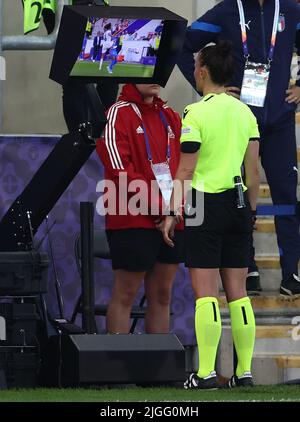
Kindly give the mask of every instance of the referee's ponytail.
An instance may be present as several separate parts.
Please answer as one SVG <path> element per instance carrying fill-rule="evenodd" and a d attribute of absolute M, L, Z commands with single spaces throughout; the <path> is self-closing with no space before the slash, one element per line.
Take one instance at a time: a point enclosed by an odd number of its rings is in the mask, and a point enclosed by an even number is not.
<path fill-rule="evenodd" d="M 230 42 L 226 41 L 221 41 L 216 45 L 204 47 L 199 53 L 197 58 L 200 62 L 201 66 L 205 66 L 208 68 L 212 82 L 216 84 L 221 86 L 225 85 L 230 82 L 233 76 L 234 70 L 234 61 L 232 53 L 232 46 Z"/>

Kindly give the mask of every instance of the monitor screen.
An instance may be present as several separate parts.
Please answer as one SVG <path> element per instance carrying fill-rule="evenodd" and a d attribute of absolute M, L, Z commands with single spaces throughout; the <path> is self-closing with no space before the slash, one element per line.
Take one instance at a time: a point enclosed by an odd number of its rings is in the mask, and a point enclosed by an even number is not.
<path fill-rule="evenodd" d="M 149 78 L 153 77 L 162 34 L 164 27 L 164 21 L 157 19 L 136 19 L 114 18 L 115 19 L 91 17 L 88 21 L 80 53 L 76 62 L 71 72 L 70 76 L 111 77 L 128 77 Z"/>
<path fill-rule="evenodd" d="M 51 67 L 50 78 L 64 85 L 69 78 L 80 80 L 87 83 L 92 83 L 107 79 L 122 83 L 157 83 L 164 87 L 172 72 L 183 44 L 187 23 L 185 19 L 164 8 L 142 7 L 65 6 L 63 12 Z"/>

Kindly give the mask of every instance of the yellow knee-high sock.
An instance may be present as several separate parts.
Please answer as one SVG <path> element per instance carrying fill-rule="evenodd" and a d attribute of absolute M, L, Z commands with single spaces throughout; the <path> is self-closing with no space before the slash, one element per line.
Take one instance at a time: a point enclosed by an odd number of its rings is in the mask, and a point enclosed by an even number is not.
<path fill-rule="evenodd" d="M 255 340 L 256 328 L 254 315 L 250 299 L 247 296 L 238 300 L 229 303 L 230 316 L 231 320 L 232 332 L 233 339 L 238 359 L 238 365 L 236 371 L 237 377 L 242 376 L 246 372 L 251 372 L 251 364 Z"/>
<path fill-rule="evenodd" d="M 198 298 L 196 302 L 195 319 L 195 328 L 198 348 L 199 362 L 199 369 L 197 375 L 202 378 L 208 376 L 211 372 L 215 370 L 215 363 L 217 350 L 221 335 L 221 321 L 219 307 L 217 299 L 213 297 Z"/>

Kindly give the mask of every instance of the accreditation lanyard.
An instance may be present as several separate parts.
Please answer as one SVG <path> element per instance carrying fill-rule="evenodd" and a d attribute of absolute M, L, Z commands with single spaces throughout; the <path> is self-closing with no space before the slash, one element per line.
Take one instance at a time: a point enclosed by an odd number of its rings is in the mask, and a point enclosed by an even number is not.
<path fill-rule="evenodd" d="M 273 25 L 271 40 L 271 43 L 269 53 L 268 61 L 270 62 L 273 60 L 274 54 L 274 50 L 276 42 L 278 26 L 280 10 L 280 4 L 279 0 L 275 0 L 275 9 Z M 240 21 L 242 36 L 243 49 L 245 58 L 247 59 L 251 56 L 249 54 L 248 43 L 248 39 L 246 29 L 245 17 L 243 5 L 241 0 L 237 0 L 239 11 L 240 17 Z"/>
<path fill-rule="evenodd" d="M 160 118 L 167 132 L 167 143 L 166 162 L 168 163 L 170 159 L 171 156 L 170 151 L 170 138 L 171 128 L 161 110 L 160 113 Z M 153 160 L 150 145 L 149 138 L 145 127 L 143 122 L 142 120 L 142 125 L 144 133 L 145 142 L 147 151 L 148 159 L 152 165 Z"/>
<path fill-rule="evenodd" d="M 173 189 L 173 181 L 172 176 L 170 171 L 169 162 L 171 157 L 170 144 L 170 138 L 174 135 L 170 125 L 168 123 L 162 111 L 160 111 L 160 118 L 167 132 L 167 144 L 166 161 L 159 163 L 154 164 L 148 135 L 147 131 L 143 122 L 142 117 L 140 111 L 136 105 L 132 104 L 134 110 L 141 120 L 144 136 L 148 159 L 151 165 L 152 170 L 157 182 L 166 206 L 167 208 L 170 202 L 171 196 Z"/>
<path fill-rule="evenodd" d="M 258 63 L 249 61 L 250 54 L 249 53 L 247 32 L 246 29 L 245 17 L 243 5 L 241 0 L 237 0 L 240 18 L 241 31 L 244 56 L 246 60 L 244 75 L 241 93 L 241 101 L 251 106 L 264 107 L 268 83 L 269 79 L 271 62 L 273 61 L 275 47 L 277 35 L 280 9 L 280 4 L 279 0 L 275 0 L 275 10 L 270 47 L 268 57 L 268 63 Z"/>

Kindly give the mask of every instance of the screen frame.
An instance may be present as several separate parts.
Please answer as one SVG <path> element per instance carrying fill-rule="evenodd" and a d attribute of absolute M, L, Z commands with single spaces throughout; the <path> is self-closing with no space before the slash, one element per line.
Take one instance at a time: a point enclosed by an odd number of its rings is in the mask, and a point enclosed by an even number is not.
<path fill-rule="evenodd" d="M 162 86 L 165 86 L 172 72 L 184 42 L 185 31 L 187 26 L 187 20 L 164 8 L 156 7 L 90 6 L 65 6 L 64 8 L 51 68 L 50 75 L 50 79 L 64 85 L 68 80 L 76 80 L 88 83 L 95 83 L 109 80 L 118 83 L 157 83 Z M 156 19 L 165 21 L 156 62 L 154 73 L 152 77 L 120 77 L 111 75 L 105 76 L 70 76 L 71 73 L 81 51 L 87 23 L 89 17 L 109 18 L 114 19 L 118 18 L 131 19 Z M 76 31 L 72 31 L 74 27 L 76 27 Z"/>

